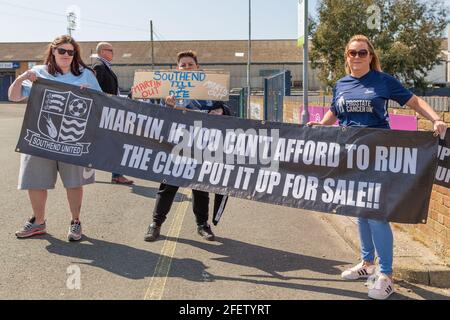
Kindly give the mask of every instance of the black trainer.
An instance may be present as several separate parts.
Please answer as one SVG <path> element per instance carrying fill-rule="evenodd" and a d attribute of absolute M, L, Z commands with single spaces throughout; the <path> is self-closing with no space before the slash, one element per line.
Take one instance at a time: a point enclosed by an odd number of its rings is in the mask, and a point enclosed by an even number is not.
<path fill-rule="evenodd" d="M 205 240 L 209 241 L 213 241 L 215 240 L 215 236 L 211 229 L 210 225 L 206 223 L 207 224 L 199 225 L 197 229 L 199 235 L 201 235 Z"/>
<path fill-rule="evenodd" d="M 158 226 L 154 223 L 152 223 L 148 228 L 147 232 L 145 235 L 144 240 L 148 242 L 152 242 L 156 241 L 159 237 L 160 236 L 160 232 L 161 226 Z"/>

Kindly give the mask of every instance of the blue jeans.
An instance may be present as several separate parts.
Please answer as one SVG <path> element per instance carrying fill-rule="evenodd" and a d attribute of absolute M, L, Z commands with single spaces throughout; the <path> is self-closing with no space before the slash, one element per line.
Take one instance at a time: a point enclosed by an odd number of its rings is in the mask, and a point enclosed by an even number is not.
<path fill-rule="evenodd" d="M 358 218 L 358 223 L 361 246 L 361 256 L 364 261 L 370 262 L 374 262 L 375 258 L 375 250 L 379 259 L 380 272 L 388 275 L 392 275 L 393 255 L 393 234 L 389 222 L 363 218 Z"/>

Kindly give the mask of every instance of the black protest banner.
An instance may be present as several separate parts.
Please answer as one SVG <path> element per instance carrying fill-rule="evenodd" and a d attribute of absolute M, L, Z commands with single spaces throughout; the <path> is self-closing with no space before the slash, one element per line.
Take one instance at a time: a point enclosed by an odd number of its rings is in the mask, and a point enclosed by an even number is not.
<path fill-rule="evenodd" d="M 450 128 L 446 133 L 445 139 L 439 139 L 438 162 L 438 167 L 436 173 L 435 184 L 448 188 L 450 188 Z"/>
<path fill-rule="evenodd" d="M 410 132 L 375 129 L 320 127 L 309 128 L 298 125 L 239 119 L 171 109 L 118 97 L 113 97 L 87 89 L 82 90 L 70 85 L 39 79 L 33 86 L 17 148 L 19 152 L 149 180 L 262 202 L 328 213 L 385 220 L 404 223 L 425 223 L 437 164 L 438 140 L 429 132 Z"/>

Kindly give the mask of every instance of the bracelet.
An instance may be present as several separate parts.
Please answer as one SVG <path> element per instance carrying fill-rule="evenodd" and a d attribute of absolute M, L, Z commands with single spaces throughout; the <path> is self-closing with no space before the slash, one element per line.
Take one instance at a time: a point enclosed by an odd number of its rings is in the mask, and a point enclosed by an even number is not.
<path fill-rule="evenodd" d="M 432 120 L 432 122 L 433 124 L 438 121 L 443 121 L 440 119 L 434 119 L 436 120 Z"/>

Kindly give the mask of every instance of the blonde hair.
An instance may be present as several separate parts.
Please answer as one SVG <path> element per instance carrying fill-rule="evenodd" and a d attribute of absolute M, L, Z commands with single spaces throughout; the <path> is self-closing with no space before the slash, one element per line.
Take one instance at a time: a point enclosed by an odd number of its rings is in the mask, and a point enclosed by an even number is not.
<path fill-rule="evenodd" d="M 347 54 L 349 47 L 351 43 L 357 41 L 364 42 L 367 44 L 370 54 L 372 58 L 370 65 L 370 70 L 382 71 L 381 67 L 380 60 L 375 50 L 373 45 L 367 37 L 363 35 L 354 35 L 349 41 L 346 46 L 345 51 L 345 69 L 347 74 L 351 74 L 351 70 L 350 67 L 347 62 Z"/>

